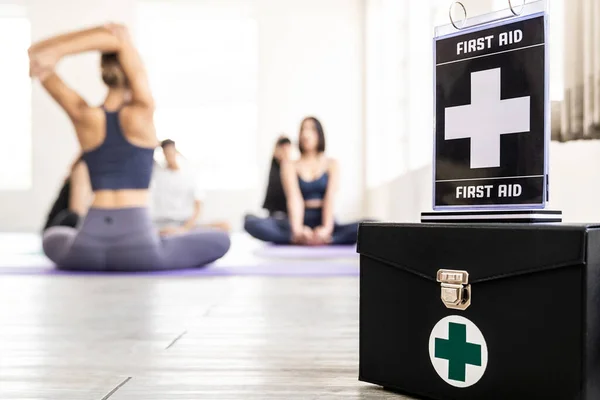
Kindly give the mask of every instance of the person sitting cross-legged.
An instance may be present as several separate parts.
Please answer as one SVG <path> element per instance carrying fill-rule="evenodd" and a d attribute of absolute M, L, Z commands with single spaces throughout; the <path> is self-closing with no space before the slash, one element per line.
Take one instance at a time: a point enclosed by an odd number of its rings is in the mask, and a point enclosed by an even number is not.
<path fill-rule="evenodd" d="M 300 129 L 299 140 L 300 160 L 284 161 L 281 168 L 281 180 L 287 204 L 287 215 L 282 218 L 272 216 L 265 218 L 246 216 L 244 223 L 245 230 L 256 239 L 276 244 L 290 244 L 310 246 L 329 245 L 349 245 L 356 244 L 359 223 L 339 224 L 335 219 L 334 204 L 339 182 L 339 167 L 337 161 L 325 156 L 325 137 L 323 128 L 319 120 L 313 117 L 303 119 Z"/>
<path fill-rule="evenodd" d="M 168 235 L 180 233 L 203 227 L 217 229 L 228 232 L 231 228 L 227 222 L 215 222 L 204 225 L 199 225 L 198 220 L 201 213 L 202 202 L 206 197 L 197 184 L 197 180 L 192 172 L 180 164 L 174 140 L 168 139 L 160 142 L 166 163 L 164 166 L 155 163 L 151 185 L 152 200 L 151 204 L 152 218 L 161 235 Z"/>

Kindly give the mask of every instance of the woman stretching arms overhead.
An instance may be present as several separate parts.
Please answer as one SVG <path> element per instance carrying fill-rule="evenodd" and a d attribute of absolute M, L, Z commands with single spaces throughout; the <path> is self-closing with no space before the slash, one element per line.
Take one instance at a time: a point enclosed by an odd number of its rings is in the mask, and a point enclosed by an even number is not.
<path fill-rule="evenodd" d="M 103 26 L 62 35 L 37 43 L 30 48 L 30 75 L 39 80 L 45 89 L 64 110 L 72 121 L 88 168 L 94 201 L 80 229 L 65 227 L 52 227 L 45 232 L 43 240 L 44 253 L 62 269 L 83 270 L 132 271 L 199 267 L 219 259 L 229 250 L 230 240 L 226 233 L 212 230 L 194 231 L 161 238 L 153 227 L 148 208 L 148 191 L 153 165 L 153 153 L 158 144 L 153 121 L 154 103 L 143 64 L 124 26 L 114 24 Z M 102 53 L 102 79 L 108 87 L 108 93 L 102 107 L 91 107 L 74 91 L 66 85 L 53 70 L 60 59 L 66 56 L 87 51 L 98 51 Z"/>

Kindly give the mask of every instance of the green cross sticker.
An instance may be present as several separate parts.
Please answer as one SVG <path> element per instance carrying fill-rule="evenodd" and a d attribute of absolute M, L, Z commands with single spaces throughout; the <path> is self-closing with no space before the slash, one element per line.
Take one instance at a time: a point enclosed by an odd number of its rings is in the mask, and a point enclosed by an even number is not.
<path fill-rule="evenodd" d="M 449 323 L 449 340 L 435 338 L 435 357 L 445 359 L 449 361 L 449 368 L 448 379 L 465 382 L 466 378 L 466 364 L 481 366 L 481 346 L 476 344 L 468 343 L 466 339 L 466 325 L 453 323 Z"/>
<path fill-rule="evenodd" d="M 464 388 L 472 385 L 479 381 L 485 372 L 488 354 L 485 339 L 477 326 L 467 319 L 459 316 L 449 316 L 439 321 L 432 330 L 429 342 L 429 355 L 435 370 L 442 379 L 452 386 Z"/>

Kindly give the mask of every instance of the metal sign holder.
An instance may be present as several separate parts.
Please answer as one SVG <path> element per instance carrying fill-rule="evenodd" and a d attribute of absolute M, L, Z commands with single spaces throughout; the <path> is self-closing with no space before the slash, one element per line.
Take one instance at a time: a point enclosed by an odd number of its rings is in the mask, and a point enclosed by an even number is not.
<path fill-rule="evenodd" d="M 507 0 L 508 8 L 500 11 L 468 18 L 466 6 L 459 1 L 453 1 L 448 10 L 449 24 L 436 27 L 433 41 L 434 61 L 434 135 L 432 204 L 433 212 L 421 212 L 421 222 L 524 222 L 528 223 L 543 222 L 562 222 L 562 211 L 546 210 L 548 198 L 548 151 L 550 136 L 549 69 L 547 25 L 549 16 L 547 0 L 539 0 L 528 3 L 523 0 L 516 6 L 517 0 Z M 459 162 L 441 154 L 450 139 L 444 136 L 448 129 L 443 112 L 452 107 L 443 105 L 448 104 L 456 106 L 454 99 L 439 101 L 438 67 L 453 63 L 462 64 L 479 62 L 485 58 L 510 57 L 518 51 L 522 53 L 538 46 L 539 62 L 544 73 L 538 86 L 539 92 L 537 96 L 526 96 L 537 102 L 530 107 L 537 112 L 531 116 L 531 127 L 530 137 L 537 135 L 535 146 L 525 146 L 520 143 L 509 150 L 518 153 L 516 157 L 519 161 L 525 155 L 538 160 L 535 175 L 511 176 L 498 163 L 497 168 L 479 168 L 472 165 L 456 165 L 468 162 L 469 156 L 459 158 Z M 497 33 L 517 25 L 527 30 L 532 20 L 537 20 L 538 24 L 530 38 L 534 36 L 538 41 L 527 47 L 525 38 L 522 48 L 506 40 L 510 45 L 498 49 L 498 37 L 507 39 L 508 32 Z M 524 181 L 523 187 L 536 187 L 530 190 L 535 196 L 524 193 L 523 200 L 499 198 L 498 190 L 503 191 L 496 182 L 504 182 L 508 179 L 527 179 L 535 177 L 537 182 Z M 460 192 L 458 180 L 473 185 L 480 184 L 487 188 L 488 198 L 459 199 Z M 458 54 L 461 48 L 472 52 L 472 56 L 449 54 L 446 48 L 444 62 L 438 63 L 438 44 L 445 39 L 452 39 Z M 470 38 L 486 35 L 487 42 L 470 40 L 458 45 L 458 38 Z M 440 179 L 440 175 L 452 175 L 452 168 L 465 175 L 455 179 Z M 461 69 L 463 79 L 469 73 L 473 76 L 480 66 Z M 453 19 L 453 13 L 458 7 L 462 9 L 464 16 L 460 21 Z M 517 170 L 526 169 L 516 160 Z M 462 86 L 458 90 L 454 87 L 454 92 L 466 92 Z M 462 135 L 459 139 L 470 137 L 472 142 L 474 136 Z M 456 73 L 452 78 L 452 84 L 456 85 Z M 453 149 L 446 154 L 457 154 Z M 468 141 L 462 140 L 462 149 Z M 447 95 L 450 90 L 446 90 L 441 96 Z M 525 31 L 521 38 L 532 31 Z M 452 197 L 453 190 L 459 193 Z M 485 49 L 486 42 L 489 50 Z"/>

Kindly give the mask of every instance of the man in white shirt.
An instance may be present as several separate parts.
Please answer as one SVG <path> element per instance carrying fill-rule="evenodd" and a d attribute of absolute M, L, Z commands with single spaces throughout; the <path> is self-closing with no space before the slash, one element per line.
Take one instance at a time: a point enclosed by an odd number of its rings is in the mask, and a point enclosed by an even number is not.
<path fill-rule="evenodd" d="M 205 198 L 205 194 L 199 186 L 196 178 L 192 172 L 181 167 L 177 159 L 178 153 L 173 140 L 164 140 L 161 145 L 165 158 L 166 166 L 155 165 L 152 178 L 151 189 L 152 196 L 151 209 L 153 221 L 163 236 L 187 231 L 197 227 L 201 209 L 202 202 Z M 222 222 L 208 225 L 212 227 L 229 231 L 228 224 Z"/>

